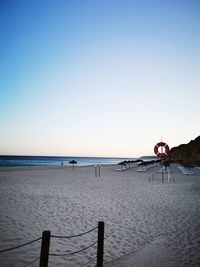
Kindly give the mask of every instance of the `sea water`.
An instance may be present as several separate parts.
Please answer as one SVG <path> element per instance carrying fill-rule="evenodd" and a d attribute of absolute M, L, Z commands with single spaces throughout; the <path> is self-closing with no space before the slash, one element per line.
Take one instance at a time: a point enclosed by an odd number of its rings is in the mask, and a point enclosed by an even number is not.
<path fill-rule="evenodd" d="M 68 165 L 71 160 L 75 160 L 79 166 L 89 165 L 93 165 L 100 164 L 98 165 L 111 164 L 117 164 L 122 161 L 127 160 L 129 159 L 125 158 L 121 158 L 101 157 L 76 157 L 68 156 L 64 157 L 56 156 L 0 156 L 0 166 L 51 166 Z"/>

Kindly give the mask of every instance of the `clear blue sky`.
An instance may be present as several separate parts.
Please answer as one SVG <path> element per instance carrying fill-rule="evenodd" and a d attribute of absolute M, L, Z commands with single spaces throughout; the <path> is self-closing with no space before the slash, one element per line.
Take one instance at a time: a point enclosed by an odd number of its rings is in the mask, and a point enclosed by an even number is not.
<path fill-rule="evenodd" d="M 200 0 L 179 0 L 158 1 L 144 0 L 138 1 L 130 0 L 27 0 L 1 0 L 0 5 L 0 31 L 1 35 L 0 50 L 0 154 L 41 155 L 119 156 L 129 156 L 152 155 L 155 143 L 162 137 L 171 147 L 188 142 L 199 135 L 200 99 Z"/>

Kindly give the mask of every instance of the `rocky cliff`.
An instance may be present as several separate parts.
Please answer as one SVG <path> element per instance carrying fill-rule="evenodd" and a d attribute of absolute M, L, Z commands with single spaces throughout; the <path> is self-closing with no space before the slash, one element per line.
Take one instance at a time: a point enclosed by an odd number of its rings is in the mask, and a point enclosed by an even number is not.
<path fill-rule="evenodd" d="M 188 144 L 182 144 L 177 147 L 172 148 L 167 157 L 165 157 L 165 161 L 167 161 L 179 163 L 186 165 L 200 165 L 200 136 L 198 136 L 195 140 L 191 140 Z"/>

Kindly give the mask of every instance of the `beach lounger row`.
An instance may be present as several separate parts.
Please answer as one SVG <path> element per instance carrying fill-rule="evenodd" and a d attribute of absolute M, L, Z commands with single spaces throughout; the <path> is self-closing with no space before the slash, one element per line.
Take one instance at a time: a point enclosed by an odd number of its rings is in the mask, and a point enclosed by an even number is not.
<path fill-rule="evenodd" d="M 117 168 L 119 169 L 115 169 L 115 171 L 124 171 L 128 169 L 126 168 Z"/>
<path fill-rule="evenodd" d="M 180 170 L 183 175 L 193 175 L 194 174 L 191 169 L 189 169 L 183 166 L 178 166 L 177 168 Z"/>
<path fill-rule="evenodd" d="M 163 167 L 162 166 L 158 172 L 159 173 L 168 173 L 169 172 L 169 168 L 167 167 L 168 168 Z"/>
<path fill-rule="evenodd" d="M 118 168 L 114 170 L 116 171 L 124 171 L 132 168 L 134 167 L 130 167 L 126 166 L 128 167 Z"/>
<path fill-rule="evenodd" d="M 124 165 L 124 167 L 115 169 L 115 171 L 123 171 L 133 168 L 138 167 L 136 166 L 140 164 L 139 163 L 135 163 L 137 164 L 131 165 L 126 164 L 128 165 Z"/>
<path fill-rule="evenodd" d="M 143 166 L 139 169 L 135 170 L 138 172 L 144 172 L 149 169 L 158 165 L 158 163 L 154 163 L 154 164 Z"/>

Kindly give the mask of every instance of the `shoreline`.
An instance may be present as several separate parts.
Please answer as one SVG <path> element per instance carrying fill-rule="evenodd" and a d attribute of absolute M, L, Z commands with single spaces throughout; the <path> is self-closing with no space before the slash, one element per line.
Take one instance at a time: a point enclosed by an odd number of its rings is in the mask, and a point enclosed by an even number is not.
<path fill-rule="evenodd" d="M 25 170 L 23 171 L 30 170 L 49 170 L 54 169 L 58 170 L 73 169 L 73 166 L 71 165 L 62 165 L 64 166 L 58 165 L 50 165 L 46 166 L 42 165 L 43 166 L 36 165 L 38 166 L 32 166 L 24 165 L 22 166 L 0 166 L 0 171 L 10 171 Z M 80 169 L 93 168 L 95 167 L 95 165 L 102 167 L 114 167 L 119 165 L 117 164 L 94 164 L 96 165 L 90 164 L 92 165 L 75 165 L 74 168 L 76 170 Z"/>

